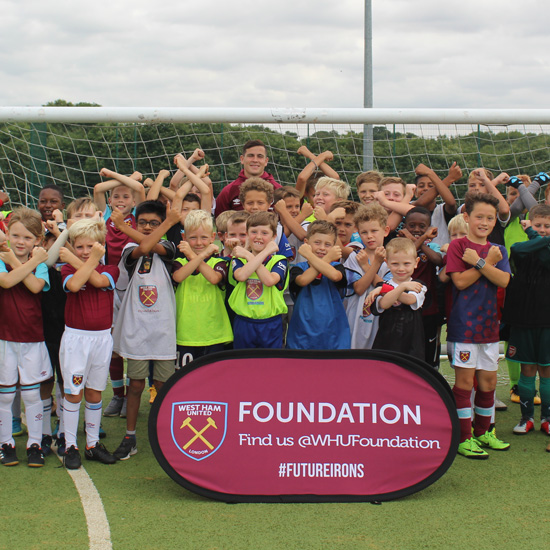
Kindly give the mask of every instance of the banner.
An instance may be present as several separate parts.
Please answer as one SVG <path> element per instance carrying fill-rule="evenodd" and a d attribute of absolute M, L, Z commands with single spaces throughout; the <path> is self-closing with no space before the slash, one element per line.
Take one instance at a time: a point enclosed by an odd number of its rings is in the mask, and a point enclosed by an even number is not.
<path fill-rule="evenodd" d="M 239 350 L 210 355 L 194 361 L 189 368 L 178 371 L 167 381 L 154 402 L 149 419 L 149 437 L 155 457 L 170 477 L 186 488 L 201 495 L 228 502 L 326 502 L 388 500 L 404 496 L 425 488 L 444 474 L 456 456 L 459 437 L 458 419 L 451 391 L 443 377 L 422 362 L 405 355 L 381 351 L 361 350 L 339 351 Z"/>

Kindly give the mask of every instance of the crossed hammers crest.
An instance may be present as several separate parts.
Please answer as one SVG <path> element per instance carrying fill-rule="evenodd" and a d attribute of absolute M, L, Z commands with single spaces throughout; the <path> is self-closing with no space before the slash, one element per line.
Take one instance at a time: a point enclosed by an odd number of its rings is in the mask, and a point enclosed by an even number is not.
<path fill-rule="evenodd" d="M 190 428 L 195 434 L 183 447 L 184 451 L 194 442 L 199 439 L 212 451 L 214 447 L 202 434 L 211 427 L 217 429 L 217 427 L 214 420 L 210 417 L 207 418 L 207 423 L 199 432 L 191 423 L 191 417 L 187 417 L 182 423 L 179 429 L 183 429 L 186 426 Z"/>

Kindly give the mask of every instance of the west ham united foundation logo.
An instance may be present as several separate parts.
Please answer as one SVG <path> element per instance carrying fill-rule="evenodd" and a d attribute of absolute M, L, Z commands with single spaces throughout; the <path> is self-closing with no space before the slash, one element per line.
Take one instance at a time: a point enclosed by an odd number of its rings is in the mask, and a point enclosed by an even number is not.
<path fill-rule="evenodd" d="M 246 283 L 246 296 L 251 300 L 258 300 L 262 296 L 263 292 L 263 285 L 261 281 L 256 279 L 248 279 Z"/>
<path fill-rule="evenodd" d="M 147 307 L 151 307 L 157 302 L 158 294 L 157 287 L 153 285 L 145 285 L 143 286 L 139 286 L 139 297 L 142 304 Z"/>
<path fill-rule="evenodd" d="M 195 402 L 178 402 L 172 404 L 171 432 L 173 441 L 177 448 L 188 457 L 197 461 L 203 460 L 216 452 L 221 446 L 225 438 L 227 426 L 227 403 L 202 401 Z"/>
<path fill-rule="evenodd" d="M 459 356 L 461 361 L 464 363 L 468 362 L 468 361 L 470 358 L 470 351 L 460 351 Z"/>

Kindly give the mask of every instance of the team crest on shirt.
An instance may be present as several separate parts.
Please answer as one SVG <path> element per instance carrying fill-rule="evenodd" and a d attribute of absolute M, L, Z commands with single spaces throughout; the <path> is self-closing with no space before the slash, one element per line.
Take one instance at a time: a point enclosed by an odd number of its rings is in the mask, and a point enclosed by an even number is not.
<path fill-rule="evenodd" d="M 172 439 L 178 450 L 191 459 L 201 461 L 215 453 L 222 445 L 226 436 L 228 403 L 219 402 L 197 401 L 199 402 L 178 402 L 172 404 L 171 429 Z"/>
<path fill-rule="evenodd" d="M 246 283 L 246 295 L 248 299 L 253 300 L 258 300 L 262 296 L 263 292 L 263 285 L 261 281 L 257 279 L 248 279 Z"/>
<path fill-rule="evenodd" d="M 158 298 L 158 291 L 156 285 L 143 285 L 139 287 L 139 297 L 140 301 L 144 306 L 148 307 L 152 307 L 156 302 Z"/>
<path fill-rule="evenodd" d="M 459 353 L 459 357 L 462 362 L 465 363 L 469 361 L 470 357 L 470 351 L 460 351 Z"/>
<path fill-rule="evenodd" d="M 72 382 L 74 386 L 79 386 L 82 384 L 83 380 L 83 375 L 73 375 L 72 378 Z"/>
<path fill-rule="evenodd" d="M 362 316 L 365 317 L 369 316 L 371 314 L 371 310 L 370 306 L 367 306 L 365 302 L 363 305 Z"/>
<path fill-rule="evenodd" d="M 514 357 L 517 351 L 517 349 L 515 346 L 509 345 L 508 349 L 508 353 L 509 357 Z"/>

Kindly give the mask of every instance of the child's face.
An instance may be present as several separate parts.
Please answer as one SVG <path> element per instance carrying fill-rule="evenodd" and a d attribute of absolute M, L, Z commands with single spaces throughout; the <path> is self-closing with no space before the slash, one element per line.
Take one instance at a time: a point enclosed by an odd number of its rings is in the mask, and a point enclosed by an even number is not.
<path fill-rule="evenodd" d="M 378 183 L 370 181 L 372 182 L 365 182 L 361 184 L 358 188 L 358 195 L 360 202 L 364 204 L 368 204 L 374 201 L 374 195 L 378 190 Z"/>
<path fill-rule="evenodd" d="M 72 217 L 73 220 L 87 219 L 90 219 L 94 217 L 97 211 L 92 205 L 86 205 L 86 206 L 79 210 L 75 212 L 74 213 Z"/>
<path fill-rule="evenodd" d="M 65 205 L 60 194 L 54 189 L 44 189 L 40 191 L 38 202 L 38 209 L 42 217 L 43 221 L 52 220 L 53 218 L 53 212 L 55 209 L 64 210 Z"/>
<path fill-rule="evenodd" d="M 272 230 L 270 226 L 266 225 L 261 225 L 257 226 L 249 227 L 247 234 L 247 239 L 251 252 L 255 255 L 264 250 L 268 243 L 274 239 L 274 235 Z"/>
<path fill-rule="evenodd" d="M 339 218 L 334 222 L 337 228 L 338 232 L 338 237 L 342 243 L 342 244 L 347 245 L 351 240 L 352 234 L 356 231 L 356 227 L 353 218 L 352 214 L 346 214 L 345 218 Z"/>
<path fill-rule="evenodd" d="M 10 247 L 13 251 L 16 257 L 21 261 L 27 261 L 34 247 L 39 245 L 41 241 L 41 237 L 37 237 L 26 228 L 22 222 L 15 222 L 9 227 L 8 234 L 8 239 L 10 243 Z"/>
<path fill-rule="evenodd" d="M 398 283 L 406 282 L 411 280 L 414 271 L 418 263 L 418 258 L 406 251 L 397 251 L 389 254 L 386 261 L 392 275 L 393 280 Z"/>
<path fill-rule="evenodd" d="M 284 199 L 286 206 L 287 211 L 288 211 L 293 218 L 297 217 L 299 215 L 301 207 L 300 206 L 300 201 L 301 200 L 296 197 L 286 197 Z"/>
<path fill-rule="evenodd" d="M 139 215 L 136 223 L 138 232 L 145 235 L 148 235 L 152 233 L 161 225 L 162 221 L 161 217 L 154 213 L 143 213 Z"/>
<path fill-rule="evenodd" d="M 468 192 L 477 193 L 484 193 L 487 191 L 486 190 L 484 182 L 474 175 L 473 175 L 469 178 L 468 185 Z"/>
<path fill-rule="evenodd" d="M 509 186 L 508 188 L 507 186 L 506 200 L 509 205 L 512 205 L 515 200 L 519 197 L 519 190 L 511 186 Z"/>
<path fill-rule="evenodd" d="M 190 211 L 195 210 L 199 210 L 200 208 L 200 204 L 194 201 L 185 201 L 184 199 L 182 206 L 181 214 L 180 217 L 180 221 L 181 225 L 184 225 L 185 220 Z"/>
<path fill-rule="evenodd" d="M 268 201 L 266 193 L 259 191 L 255 190 L 251 190 L 246 193 L 244 198 L 243 207 L 244 210 L 250 213 L 260 212 L 264 211 L 268 211 L 270 205 Z"/>
<path fill-rule="evenodd" d="M 335 244 L 335 240 L 334 236 L 322 233 L 313 233 L 309 239 L 305 237 L 304 242 L 310 245 L 313 253 L 317 257 L 322 259 Z"/>
<path fill-rule="evenodd" d="M 542 237 L 546 237 L 550 236 L 550 218 L 546 217 L 535 217 L 531 222 L 531 227 Z"/>
<path fill-rule="evenodd" d="M 415 194 L 417 198 L 421 197 L 424 193 L 430 189 L 434 189 L 434 185 L 430 178 L 426 176 L 422 176 L 417 179 L 416 185 L 416 189 Z"/>
<path fill-rule="evenodd" d="M 90 238 L 82 236 L 83 237 L 77 237 L 72 245 L 76 256 L 84 262 L 87 261 L 90 256 L 95 241 Z"/>
<path fill-rule="evenodd" d="M 403 201 L 404 195 L 403 186 L 398 183 L 387 183 L 381 190 L 385 196 L 388 201 L 399 202 Z"/>
<path fill-rule="evenodd" d="M 431 219 L 424 214 L 418 212 L 409 215 L 406 219 L 404 226 L 413 236 L 417 238 L 425 234 L 429 228 Z"/>
<path fill-rule="evenodd" d="M 334 192 L 327 187 L 323 187 L 323 188 L 316 190 L 314 196 L 313 203 L 315 207 L 320 206 L 328 214 L 332 205 L 336 202 L 337 198 Z"/>
<path fill-rule="evenodd" d="M 469 232 L 468 236 L 472 241 L 485 244 L 489 235 L 492 231 L 496 223 L 497 212 L 495 207 L 487 203 L 479 202 L 474 205 L 473 211 L 470 214 L 464 213 L 465 220 L 469 225 Z"/>
<path fill-rule="evenodd" d="M 133 193 L 131 189 L 123 185 L 113 188 L 109 201 L 110 209 L 117 209 L 125 216 L 130 214 L 135 205 L 135 201 Z"/>
<path fill-rule="evenodd" d="M 192 250 L 197 254 L 201 253 L 204 250 L 215 240 L 215 233 L 212 232 L 201 226 L 196 229 L 186 232 L 184 238 L 189 244 Z"/>
<path fill-rule="evenodd" d="M 382 227 L 378 220 L 374 220 L 359 223 L 358 232 L 362 242 L 366 249 L 373 251 L 378 247 L 383 246 L 384 238 L 389 232 L 389 227 Z"/>
<path fill-rule="evenodd" d="M 465 229 L 453 229 L 453 230 L 450 234 L 450 239 L 451 241 L 457 239 L 465 237 L 469 234 L 468 233 Z"/>
<path fill-rule="evenodd" d="M 228 223 L 227 231 L 225 234 L 225 239 L 238 239 L 241 246 L 245 247 L 247 239 L 246 222 L 236 224 L 232 223 Z"/>

